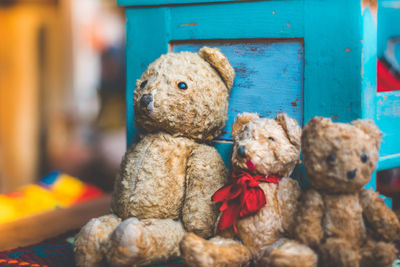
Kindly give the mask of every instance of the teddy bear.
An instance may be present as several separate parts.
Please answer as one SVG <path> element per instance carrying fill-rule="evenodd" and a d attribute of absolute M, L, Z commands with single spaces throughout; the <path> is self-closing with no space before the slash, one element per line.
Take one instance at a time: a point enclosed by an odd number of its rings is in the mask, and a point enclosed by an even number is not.
<path fill-rule="evenodd" d="M 317 256 L 311 249 L 289 238 L 293 228 L 293 220 L 301 192 L 298 182 L 288 177 L 300 160 L 300 147 L 301 129 L 296 120 L 283 113 L 278 113 L 275 118 L 261 118 L 257 113 L 244 113 L 238 115 L 232 127 L 233 146 L 232 159 L 232 180 L 213 195 L 213 200 L 222 204 L 220 208 L 221 212 L 218 224 L 218 234 L 213 238 L 206 240 L 195 233 L 187 233 L 181 243 L 182 256 L 187 266 L 248 266 L 252 262 L 260 266 L 316 266 Z"/>
<path fill-rule="evenodd" d="M 90 220 L 78 234 L 74 243 L 75 260 L 78 266 L 99 266 L 106 262 L 111 266 L 134 266 L 157 263 L 175 258 L 180 256 L 179 244 L 186 232 L 192 232 L 199 236 L 206 238 L 212 235 L 219 211 L 217 204 L 211 201 L 212 194 L 227 181 L 227 171 L 222 159 L 216 149 L 210 145 L 212 140 L 220 134 L 227 118 L 228 101 L 235 74 L 234 70 L 225 55 L 216 48 L 203 47 L 198 53 L 186 52 L 164 54 L 150 65 L 137 81 L 134 96 L 135 121 L 141 132 L 140 140 L 129 148 L 124 156 L 115 183 L 110 214 Z"/>
<path fill-rule="evenodd" d="M 388 208 L 376 192 L 363 188 L 370 180 L 377 163 L 381 137 L 381 133 L 371 120 L 357 120 L 347 124 L 343 123 L 333 123 L 330 118 L 313 117 L 303 129 L 302 142 L 302 149 L 307 178 L 312 186 L 302 197 L 298 212 L 295 218 L 295 235 L 296 239 L 314 249 L 319 256 L 319 265 L 324 266 L 391 266 L 396 256 L 396 249 L 391 242 L 400 238 L 400 224 L 394 213 Z"/>

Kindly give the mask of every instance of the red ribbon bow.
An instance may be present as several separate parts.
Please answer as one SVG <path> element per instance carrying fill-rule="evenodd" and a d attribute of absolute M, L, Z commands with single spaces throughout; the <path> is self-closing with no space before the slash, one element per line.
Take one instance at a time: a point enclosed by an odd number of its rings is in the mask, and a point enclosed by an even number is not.
<path fill-rule="evenodd" d="M 264 192 L 259 185 L 260 182 L 266 182 L 278 184 L 282 178 L 282 177 L 272 175 L 264 176 L 254 176 L 249 173 L 242 170 L 238 173 L 232 173 L 232 181 L 227 185 L 218 190 L 212 197 L 212 201 L 217 202 L 223 202 L 220 208 L 222 214 L 218 226 L 219 231 L 223 230 L 229 227 L 233 226 L 235 232 L 237 232 L 235 224 L 238 219 L 255 212 L 262 208 L 266 203 L 266 198 Z"/>

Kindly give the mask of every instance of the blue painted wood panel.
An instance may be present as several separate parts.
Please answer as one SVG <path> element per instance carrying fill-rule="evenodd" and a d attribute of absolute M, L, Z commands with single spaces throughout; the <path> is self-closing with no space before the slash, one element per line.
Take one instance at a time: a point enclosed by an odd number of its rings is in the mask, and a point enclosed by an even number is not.
<path fill-rule="evenodd" d="M 377 96 L 377 105 L 376 122 L 378 126 L 383 133 L 383 140 L 381 145 L 380 156 L 383 157 L 392 156 L 396 154 L 400 158 L 400 91 L 392 91 L 394 92 L 379 93 Z"/>
<path fill-rule="evenodd" d="M 236 73 L 234 85 L 232 89 L 230 98 L 227 124 L 224 130 L 224 134 L 219 137 L 219 139 L 226 140 L 232 140 L 231 135 L 231 127 L 237 114 L 244 112 L 256 112 L 265 117 L 275 117 L 277 112 L 286 112 L 290 116 L 294 118 L 302 125 L 303 119 L 303 76 L 304 54 L 302 40 L 255 40 L 251 41 L 245 39 L 238 41 L 208 41 L 181 43 L 172 43 L 171 47 L 173 52 L 186 51 L 193 51 L 197 52 L 201 47 L 205 45 L 213 47 L 218 47 L 227 57 L 234 68 Z"/>
<path fill-rule="evenodd" d="M 229 2 L 233 0 L 167 0 L 169 1 L 163 0 L 117 0 L 117 3 L 122 6 L 136 7 L 141 6 L 152 6 L 169 5 L 173 5 L 192 4 L 210 3 L 223 2 Z"/>
<path fill-rule="evenodd" d="M 177 40 L 200 39 L 223 39 L 264 38 L 268 35 L 268 38 L 302 38 L 304 34 L 303 19 L 303 0 L 284 1 L 280 0 L 273 1 L 259 2 L 245 2 L 213 5 L 185 6 L 179 6 L 170 9 L 170 40 Z"/>

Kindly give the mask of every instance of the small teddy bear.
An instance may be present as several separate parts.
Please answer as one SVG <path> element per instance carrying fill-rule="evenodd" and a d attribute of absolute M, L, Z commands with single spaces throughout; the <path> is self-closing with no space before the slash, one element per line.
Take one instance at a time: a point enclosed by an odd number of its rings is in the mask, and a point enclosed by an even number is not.
<path fill-rule="evenodd" d="M 296 219 L 295 235 L 298 240 L 314 249 L 319 254 L 319 262 L 321 266 L 391 266 L 396 256 L 396 250 L 391 241 L 399 239 L 400 235 L 400 224 L 394 213 L 388 208 L 377 193 L 363 188 L 371 178 L 371 175 L 376 167 L 381 138 L 381 133 L 371 120 L 355 120 L 351 124 L 333 123 L 329 118 L 313 117 L 304 128 L 302 138 L 302 145 L 304 161 L 308 179 L 313 187 L 303 195 Z"/>
<path fill-rule="evenodd" d="M 252 261 L 261 266 L 315 266 L 317 261 L 315 253 L 308 247 L 286 238 L 293 227 L 293 218 L 301 192 L 298 183 L 294 180 L 288 177 L 292 172 L 299 161 L 301 129 L 296 120 L 289 117 L 284 113 L 278 113 L 275 119 L 261 118 L 256 113 L 244 113 L 238 115 L 232 127 L 232 133 L 234 144 L 232 157 L 233 173 L 233 178 L 230 183 L 216 192 L 213 196 L 213 201 L 222 202 L 220 210 L 222 211 L 218 225 L 219 235 L 209 240 L 205 240 L 194 233 L 187 233 L 181 243 L 181 250 L 185 263 L 190 266 L 247 266 Z"/>
<path fill-rule="evenodd" d="M 78 266 L 98 266 L 107 261 L 110 266 L 135 266 L 159 262 L 180 256 L 179 244 L 186 232 L 192 232 L 202 237 L 206 238 L 212 235 L 218 214 L 218 206 L 211 201 L 212 194 L 226 182 L 227 176 L 225 165 L 216 149 L 206 144 L 220 134 L 227 118 L 228 98 L 235 74 L 225 55 L 215 48 L 204 47 L 197 53 L 186 52 L 165 54 L 150 64 L 136 84 L 134 95 L 135 120 L 142 133 L 140 141 L 129 148 L 124 157 L 115 184 L 112 200 L 112 214 L 93 219 L 85 225 L 77 236 L 74 246 L 75 259 Z"/>

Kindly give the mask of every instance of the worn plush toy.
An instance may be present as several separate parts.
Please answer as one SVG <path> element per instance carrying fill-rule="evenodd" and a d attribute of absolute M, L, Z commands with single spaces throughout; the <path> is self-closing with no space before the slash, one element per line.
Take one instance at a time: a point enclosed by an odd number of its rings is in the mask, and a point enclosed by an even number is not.
<path fill-rule="evenodd" d="M 234 71 L 227 59 L 218 49 L 204 47 L 197 53 L 184 52 L 165 54 L 151 64 L 137 82 L 134 97 L 135 119 L 143 134 L 139 142 L 131 147 L 124 156 L 114 189 L 111 214 L 92 220 L 80 231 L 74 244 L 75 259 L 78 266 L 98 266 L 105 258 L 110 266 L 134 266 L 158 262 L 180 256 L 179 244 L 186 232 L 192 232 L 202 237 L 206 238 L 212 235 L 218 214 L 218 206 L 211 201 L 212 194 L 226 182 L 226 169 L 220 156 L 214 148 L 204 143 L 219 135 L 226 122 L 229 93 L 233 83 Z"/>
<path fill-rule="evenodd" d="M 371 120 L 360 120 L 354 121 L 350 124 L 334 123 L 328 118 L 315 117 L 310 120 L 303 130 L 302 143 L 304 161 L 308 179 L 313 187 L 303 195 L 302 202 L 296 218 L 295 231 L 297 239 L 313 248 L 319 255 L 320 266 L 391 266 L 396 254 L 396 249 L 390 242 L 400 238 L 400 224 L 393 212 L 387 207 L 377 193 L 363 188 L 369 181 L 377 163 L 381 137 L 381 133 Z"/>
<path fill-rule="evenodd" d="M 301 191 L 297 182 L 289 177 L 299 160 L 301 129 L 296 121 L 283 113 L 278 114 L 275 119 L 261 118 L 256 114 L 250 113 L 243 113 L 237 117 L 232 128 L 232 134 L 234 141 L 232 160 L 234 170 L 233 177 L 230 183 L 216 192 L 213 196 L 213 200 L 222 203 L 218 228 L 220 235 L 207 241 L 193 233 L 186 234 L 181 244 L 181 249 L 185 262 L 190 266 L 246 266 L 252 261 L 262 266 L 306 266 L 303 262 L 312 263 L 307 266 L 315 265 L 317 260 L 316 256 L 310 248 L 285 238 L 290 232 L 293 227 L 293 218 Z"/>

